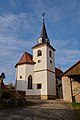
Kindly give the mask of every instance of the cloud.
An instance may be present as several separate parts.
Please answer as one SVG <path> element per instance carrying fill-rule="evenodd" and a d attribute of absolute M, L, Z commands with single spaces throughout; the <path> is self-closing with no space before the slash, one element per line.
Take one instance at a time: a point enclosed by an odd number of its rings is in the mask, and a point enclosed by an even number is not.
<path fill-rule="evenodd" d="M 17 8 L 17 5 L 15 0 L 10 0 L 10 4 L 15 8 Z"/>
<path fill-rule="evenodd" d="M 55 45 L 56 51 L 55 53 L 56 59 L 55 63 L 56 61 L 56 66 L 59 66 L 60 65 L 62 69 L 63 71 L 64 69 L 64 71 L 68 68 L 73 64 L 77 62 L 79 59 L 80 61 L 80 49 L 78 45 L 79 45 L 79 40 L 75 40 L 73 43 L 72 40 L 64 40 L 66 41 L 62 40 L 54 40 L 56 41 L 54 44 L 52 43 L 54 47 Z"/>
<path fill-rule="evenodd" d="M 14 70 L 15 65 L 18 61 L 23 53 L 24 52 L 26 51 L 31 52 L 30 48 L 31 48 L 32 45 L 33 47 L 33 42 L 27 41 L 28 42 L 24 41 L 24 43 L 22 39 L 22 41 L 17 39 L 16 37 L 6 36 L 0 36 L 0 72 L 5 71 L 7 75 L 10 75 L 10 73 L 13 74 L 13 72 L 15 69 Z"/>
<path fill-rule="evenodd" d="M 27 20 L 26 20 L 28 16 L 26 15 L 28 14 L 23 13 L 17 14 L 19 15 L 8 13 L 10 14 L 5 14 L 2 16 L 0 16 L 0 73 L 4 71 L 7 76 L 13 76 L 15 72 L 15 65 L 18 61 L 24 52 L 27 51 L 31 53 L 33 51 L 30 49 L 33 45 L 34 47 L 35 41 L 31 40 L 31 35 L 29 39 L 29 36 L 27 40 L 27 37 L 28 35 L 24 38 L 25 35 L 29 33 L 30 30 L 31 32 L 30 33 L 34 34 L 35 31 L 32 31 L 31 30 L 32 24 L 29 19 Z M 21 39 L 20 35 L 21 36 L 21 34 L 24 35 L 24 37 L 23 35 Z M 21 25 L 22 21 L 24 24 L 23 23 L 21 27 Z M 27 31 L 28 33 L 25 32 Z M 20 38 L 19 40 L 19 36 Z"/>
<path fill-rule="evenodd" d="M 14 67 L 16 63 L 20 58 L 25 51 L 32 52 L 30 48 L 37 44 L 36 43 L 36 42 L 40 33 L 41 27 L 41 17 L 43 12 L 45 12 L 46 16 L 45 14 L 47 24 L 46 26 L 48 30 L 51 41 L 51 44 L 56 50 L 55 54 L 56 58 L 55 63 L 56 61 L 56 66 L 61 65 L 61 67 L 64 71 L 67 67 L 69 67 L 78 60 L 80 59 L 80 47 L 79 43 L 80 38 L 79 33 L 80 22 L 79 3 L 71 0 L 68 0 L 64 2 L 64 0 L 58 1 L 60 0 L 54 0 L 56 1 L 50 0 L 31 0 L 33 1 L 27 0 L 28 1 L 24 0 L 10 0 L 7 2 L 6 0 L 4 3 L 4 1 L 0 3 L 0 72 L 5 72 L 8 77 L 7 78 L 8 80 L 12 78 L 8 76 L 12 76 L 15 80 L 14 74 L 15 76 L 15 69 Z M 54 30 L 54 34 L 53 32 Z"/>

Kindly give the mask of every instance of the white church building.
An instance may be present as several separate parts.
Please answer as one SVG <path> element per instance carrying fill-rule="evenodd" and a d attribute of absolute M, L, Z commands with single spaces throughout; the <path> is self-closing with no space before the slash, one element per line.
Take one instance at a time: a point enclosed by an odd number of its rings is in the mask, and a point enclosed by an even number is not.
<path fill-rule="evenodd" d="M 32 49 L 33 51 L 33 55 L 29 54 L 28 52 L 24 52 L 21 58 L 18 63 L 17 63 L 15 67 L 16 67 L 16 89 L 18 90 L 22 90 L 26 92 L 26 98 L 29 99 L 52 99 L 56 98 L 56 87 L 55 70 L 55 49 L 51 46 L 50 41 L 47 35 L 44 19 L 44 15 L 43 14 L 42 28 L 40 36 L 38 40 L 37 46 L 36 44 Z"/>

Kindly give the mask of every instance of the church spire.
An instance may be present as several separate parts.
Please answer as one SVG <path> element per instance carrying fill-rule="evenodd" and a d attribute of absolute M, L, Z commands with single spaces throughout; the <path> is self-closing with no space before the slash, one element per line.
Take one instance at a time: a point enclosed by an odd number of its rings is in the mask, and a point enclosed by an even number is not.
<path fill-rule="evenodd" d="M 50 43 L 49 40 L 48 36 L 47 35 L 45 24 L 44 20 L 45 18 L 44 19 L 45 14 L 43 12 L 42 19 L 42 28 L 40 36 L 40 39 L 42 39 L 42 43 Z"/>

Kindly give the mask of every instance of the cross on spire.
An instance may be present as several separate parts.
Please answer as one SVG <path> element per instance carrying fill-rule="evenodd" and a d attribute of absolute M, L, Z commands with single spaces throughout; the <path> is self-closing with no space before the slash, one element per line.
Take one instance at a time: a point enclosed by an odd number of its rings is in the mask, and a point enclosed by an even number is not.
<path fill-rule="evenodd" d="M 44 19 L 45 13 L 43 11 L 42 17 L 43 15 L 43 19 Z"/>

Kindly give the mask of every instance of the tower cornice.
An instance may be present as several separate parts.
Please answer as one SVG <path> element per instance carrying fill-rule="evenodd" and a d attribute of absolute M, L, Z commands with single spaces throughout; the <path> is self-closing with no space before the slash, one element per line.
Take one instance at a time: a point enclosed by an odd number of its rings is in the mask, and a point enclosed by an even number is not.
<path fill-rule="evenodd" d="M 38 44 L 31 48 L 33 49 L 42 48 L 40 47 L 46 46 L 50 48 L 55 51 L 57 51 L 49 44 L 46 43 L 42 44 Z"/>

